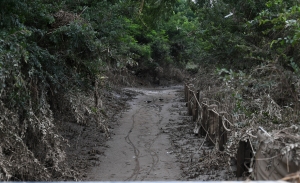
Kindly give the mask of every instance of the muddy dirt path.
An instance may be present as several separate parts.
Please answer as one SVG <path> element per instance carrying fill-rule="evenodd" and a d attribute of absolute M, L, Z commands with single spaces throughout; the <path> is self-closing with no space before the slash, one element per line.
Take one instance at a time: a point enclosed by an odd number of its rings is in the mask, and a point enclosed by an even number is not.
<path fill-rule="evenodd" d="M 183 89 L 180 85 L 175 87 L 152 89 L 127 89 L 140 93 L 135 99 L 129 102 L 130 106 L 128 110 L 124 111 L 119 119 L 119 125 L 114 130 L 114 134 L 111 139 L 107 142 L 108 147 L 104 153 L 104 156 L 100 156 L 100 165 L 92 168 L 90 172 L 87 175 L 87 180 L 108 181 L 147 181 L 170 180 L 180 180 L 180 166 L 172 149 L 170 137 L 166 131 L 165 128 L 170 122 L 179 117 L 179 114 L 172 112 L 172 107 L 179 104 L 178 92 L 182 92 Z"/>

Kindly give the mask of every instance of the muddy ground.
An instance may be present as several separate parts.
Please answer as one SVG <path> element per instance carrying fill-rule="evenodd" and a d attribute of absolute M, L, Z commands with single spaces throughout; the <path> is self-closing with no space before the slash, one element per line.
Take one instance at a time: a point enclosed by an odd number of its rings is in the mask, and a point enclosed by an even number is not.
<path fill-rule="evenodd" d="M 194 125 L 190 117 L 186 115 L 186 107 L 183 98 L 183 86 L 174 86 L 170 87 L 148 88 L 139 89 L 135 88 L 127 88 L 115 94 L 112 100 L 119 101 L 111 106 L 114 110 L 109 113 L 111 119 L 109 123 L 110 133 L 110 137 L 106 140 L 105 134 L 98 131 L 99 129 L 93 126 L 85 127 L 72 127 L 82 130 L 75 135 L 70 128 L 70 133 L 74 136 L 73 140 L 76 146 L 69 149 L 69 153 L 73 153 L 69 156 L 70 162 L 74 169 L 82 173 L 78 175 L 79 179 L 97 181 L 148 181 L 171 180 L 235 180 L 234 175 L 235 167 L 228 165 L 228 161 L 224 154 L 214 151 L 214 147 L 208 145 L 204 137 L 199 137 L 193 133 Z M 224 156 L 223 161 L 216 161 L 217 157 Z M 74 157 L 76 161 L 71 161 Z"/>

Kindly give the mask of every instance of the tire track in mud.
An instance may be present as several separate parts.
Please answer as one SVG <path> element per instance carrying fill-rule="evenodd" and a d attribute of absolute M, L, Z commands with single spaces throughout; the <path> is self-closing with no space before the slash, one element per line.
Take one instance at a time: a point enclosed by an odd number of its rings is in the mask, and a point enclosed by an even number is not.
<path fill-rule="evenodd" d="M 139 158 L 140 152 L 139 150 L 134 144 L 131 140 L 130 138 L 130 134 L 131 134 L 133 129 L 134 129 L 136 121 L 135 120 L 135 115 L 137 115 L 140 111 L 141 109 L 145 107 L 144 105 L 143 107 L 139 108 L 136 112 L 136 113 L 132 115 L 132 125 L 130 129 L 125 137 L 125 140 L 133 149 L 135 157 L 135 167 L 133 172 L 131 176 L 126 179 L 125 181 L 128 181 L 132 179 L 133 177 L 133 180 L 136 180 L 138 175 L 140 171 L 140 167 Z"/>
<path fill-rule="evenodd" d="M 145 144 L 146 151 L 151 155 L 152 159 L 152 163 L 150 168 L 147 172 L 146 175 L 143 176 L 141 180 L 143 181 L 154 169 L 154 168 L 158 163 L 160 159 L 157 153 L 153 150 L 151 148 L 156 140 L 158 139 L 159 135 L 158 133 L 155 138 L 150 141 L 150 142 Z M 158 125 L 160 124 L 163 118 L 164 117 L 161 117 L 158 123 Z M 159 105 L 159 112 L 161 111 L 161 107 Z"/>
<path fill-rule="evenodd" d="M 132 115 L 132 125 L 125 138 L 125 140 L 133 149 L 135 157 L 135 167 L 131 176 L 126 179 L 126 181 L 128 181 L 132 179 L 133 181 L 137 180 L 138 175 L 141 173 L 140 170 L 140 164 L 139 160 L 140 152 L 139 150 L 131 140 L 130 137 L 130 135 L 134 128 L 136 123 L 135 118 L 140 113 L 142 109 L 147 108 L 150 110 L 153 110 L 151 106 L 143 106 L 137 110 L 135 114 Z M 142 182 L 154 169 L 154 168 L 158 163 L 160 159 L 158 155 L 155 151 L 151 149 L 154 143 L 157 139 L 159 136 L 159 134 L 156 134 L 154 139 L 146 143 L 145 142 L 144 148 L 145 146 L 145 151 L 151 156 L 152 160 L 152 161 L 151 165 L 149 169 L 141 179 Z M 155 124 L 159 125 L 161 122 L 163 118 L 162 116 L 159 121 Z M 159 109 L 159 112 L 161 112 L 161 106 L 154 104 L 156 108 L 156 105 Z M 139 140 L 141 136 L 138 136 Z M 160 116 L 159 114 L 156 115 Z"/>
<path fill-rule="evenodd" d="M 131 90 L 141 92 L 134 100 L 129 103 L 131 107 L 123 113 L 119 120 L 119 126 L 114 129 L 113 130 L 115 134 L 107 143 L 109 148 L 106 149 L 103 157 L 101 157 L 99 166 L 92 169 L 87 180 L 102 181 L 150 181 L 173 180 L 177 180 L 180 175 L 180 168 L 177 163 L 175 155 L 168 153 L 172 147 L 168 134 L 165 130 L 170 121 L 176 117 L 169 110 L 174 102 L 175 92 L 177 88 L 161 88 L 159 89 L 133 89 Z"/>

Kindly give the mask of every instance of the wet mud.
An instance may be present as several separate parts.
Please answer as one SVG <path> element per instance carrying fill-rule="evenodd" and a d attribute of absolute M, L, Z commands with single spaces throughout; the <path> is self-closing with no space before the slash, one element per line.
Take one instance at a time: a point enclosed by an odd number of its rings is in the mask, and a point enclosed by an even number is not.
<path fill-rule="evenodd" d="M 172 148 L 170 136 L 164 129 L 171 120 L 180 116 L 172 112 L 172 107 L 179 97 L 178 93 L 182 91 L 181 85 L 176 87 L 149 89 L 137 89 L 131 88 L 126 90 L 140 93 L 129 103 L 130 107 L 121 114 L 118 120 L 118 125 L 114 130 L 114 134 L 107 144 L 109 147 L 100 158 L 100 165 L 93 167 L 87 176 L 87 180 L 110 181 L 143 181 L 174 180 L 180 180 L 180 167 L 175 154 L 172 153 Z"/>

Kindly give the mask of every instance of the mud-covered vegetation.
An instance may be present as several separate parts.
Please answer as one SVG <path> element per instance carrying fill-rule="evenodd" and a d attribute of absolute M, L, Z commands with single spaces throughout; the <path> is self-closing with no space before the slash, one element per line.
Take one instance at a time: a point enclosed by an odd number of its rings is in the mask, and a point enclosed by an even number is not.
<path fill-rule="evenodd" d="M 299 63 L 299 40 L 298 36 L 299 26 L 299 6 L 295 1 L 251 1 L 235 2 L 227 1 L 203 4 L 196 4 L 202 7 L 203 19 L 206 23 L 204 27 L 204 37 L 207 42 L 209 52 L 205 51 L 201 52 L 207 54 L 200 58 L 208 64 L 201 64 L 199 72 L 190 82 L 194 84 L 195 88 L 201 90 L 200 101 L 215 107 L 215 110 L 223 115 L 228 121 L 228 129 L 229 138 L 223 153 L 214 148 L 212 160 L 217 160 L 214 165 L 227 164 L 229 170 L 233 159 L 237 158 L 237 151 L 241 141 L 248 142 L 251 153 L 246 163 L 244 175 L 250 175 L 249 178 L 258 180 L 265 179 L 277 179 L 299 170 L 299 124 L 299 97 L 300 91 L 298 67 Z M 195 169 L 200 166 L 197 162 L 189 170 Z M 258 129 L 267 130 L 265 132 Z"/>
<path fill-rule="evenodd" d="M 0 180 L 76 180 L 77 173 L 67 164 L 65 147 L 71 144 L 60 132 L 59 126 L 66 121 L 81 125 L 96 125 L 104 135 L 109 136 L 106 110 L 103 101 L 115 83 L 126 85 L 144 84 L 131 78 L 135 77 L 144 78 L 155 84 L 162 84 L 163 78 L 170 77 L 182 82 L 183 76 L 181 72 L 184 68 L 191 73 L 202 72 L 194 78 L 210 98 L 217 99 L 225 105 L 231 103 L 227 112 L 243 117 L 250 125 L 256 120 L 261 125 L 277 124 L 277 128 L 298 123 L 299 95 L 299 39 L 300 35 L 299 16 L 300 7 L 298 1 L 266 0 L 233 1 L 229 0 L 217 1 L 192 1 L 178 0 L 164 1 L 148 0 L 132 1 L 64 0 L 60 1 L 38 0 L 0 0 L 0 7 L 0 137 Z M 210 89 L 215 85 L 216 93 Z M 210 71 L 204 73 L 203 68 Z"/>

